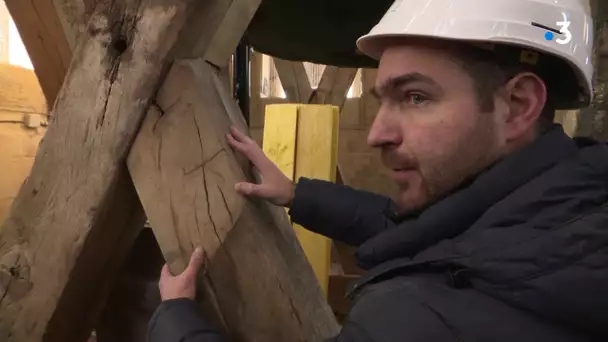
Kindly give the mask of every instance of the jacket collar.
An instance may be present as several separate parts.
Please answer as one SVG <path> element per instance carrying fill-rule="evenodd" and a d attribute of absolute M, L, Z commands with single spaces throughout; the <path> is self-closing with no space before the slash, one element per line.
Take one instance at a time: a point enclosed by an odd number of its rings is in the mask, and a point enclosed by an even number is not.
<path fill-rule="evenodd" d="M 360 246 L 356 255 L 359 265 L 366 270 L 396 258 L 411 258 L 421 251 L 445 239 L 453 238 L 467 230 L 486 210 L 531 179 L 578 151 L 576 143 L 565 134 L 561 126 L 556 125 L 540 137 L 534 142 L 503 159 L 479 175 L 465 187 L 424 210 L 417 218 L 401 222 L 396 228 L 377 235 Z"/>

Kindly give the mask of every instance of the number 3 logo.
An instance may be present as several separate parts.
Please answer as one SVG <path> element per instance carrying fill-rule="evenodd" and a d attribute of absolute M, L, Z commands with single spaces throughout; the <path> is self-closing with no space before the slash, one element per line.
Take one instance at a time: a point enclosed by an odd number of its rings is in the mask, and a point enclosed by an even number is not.
<path fill-rule="evenodd" d="M 569 29 L 571 22 L 568 21 L 565 13 L 562 13 L 564 19 L 563 21 L 559 21 L 555 24 L 560 27 L 560 33 L 565 34 L 565 38 L 561 39 L 561 38 L 556 40 L 556 42 L 563 45 L 567 44 L 571 41 L 572 37 L 572 34 Z"/>

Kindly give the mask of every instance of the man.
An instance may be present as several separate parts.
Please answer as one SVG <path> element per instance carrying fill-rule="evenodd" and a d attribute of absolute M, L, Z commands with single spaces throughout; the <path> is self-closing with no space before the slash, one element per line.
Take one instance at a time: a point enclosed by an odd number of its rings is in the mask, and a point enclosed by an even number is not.
<path fill-rule="evenodd" d="M 234 129 L 227 140 L 235 150 L 247 156 L 262 175 L 262 184 L 240 183 L 235 188 L 244 195 L 259 197 L 289 208 L 292 219 L 311 230 L 358 247 L 357 260 L 369 273 L 356 283 L 351 294 L 355 302 L 340 334 L 331 341 L 520 341 L 607 341 L 608 333 L 608 145 L 587 139 L 570 139 L 559 125 L 552 125 L 555 108 L 584 107 L 590 103 L 592 67 L 589 62 L 593 43 L 588 5 L 576 0 L 397 0 L 377 26 L 358 41 L 359 50 L 380 60 L 374 92 L 382 103 L 369 132 L 368 143 L 379 149 L 400 194 L 395 200 L 318 180 L 300 179 L 295 187 L 264 155 L 261 149 L 249 138 Z M 150 324 L 151 341 L 221 341 L 221 337 L 207 322 L 193 301 L 193 276 L 201 261 L 198 253 L 184 274 L 174 277 L 165 271 L 159 283 L 164 301 Z"/>

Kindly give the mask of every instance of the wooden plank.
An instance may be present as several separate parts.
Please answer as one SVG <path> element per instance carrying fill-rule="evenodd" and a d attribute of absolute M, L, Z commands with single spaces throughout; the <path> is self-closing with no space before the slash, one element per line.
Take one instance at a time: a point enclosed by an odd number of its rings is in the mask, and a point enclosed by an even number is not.
<path fill-rule="evenodd" d="M 336 166 L 339 120 L 339 108 L 334 106 L 316 105 L 275 104 L 267 106 L 265 118 L 263 149 L 265 153 L 283 172 L 287 177 L 294 181 L 302 177 L 307 177 L 332 181 L 336 181 Z M 323 292 L 327 295 L 331 248 L 331 240 L 317 234 L 313 233 L 298 225 L 294 225 L 297 236 L 312 267 Z"/>
<path fill-rule="evenodd" d="M 284 105 L 270 105 L 266 107 L 263 141 L 262 147 L 264 152 L 279 168 L 290 180 L 295 181 L 296 142 L 298 126 L 298 119 L 299 105 L 289 104 Z"/>
<path fill-rule="evenodd" d="M 71 19 L 66 18 L 75 18 L 79 14 L 62 12 L 78 6 L 60 6 L 61 12 L 57 10 L 53 0 L 34 0 L 30 1 L 16 0 L 5 0 L 6 5 L 14 21 L 29 55 L 48 103 L 52 107 L 68 70 L 72 55 L 71 45 L 75 45 L 73 32 L 68 33 L 71 38 L 67 38 L 64 28 Z M 83 0 L 72 0 L 73 5 Z"/>
<path fill-rule="evenodd" d="M 239 160 L 226 141 L 225 136 L 231 124 L 236 123 L 244 130 L 244 121 L 233 100 L 227 105 L 230 95 L 221 87 L 212 67 L 201 61 L 191 61 L 174 65 L 157 98 L 159 109 L 149 113 L 131 151 L 128 161 L 129 169 L 160 245 L 172 271 L 181 272 L 195 246 L 202 246 L 208 258 L 203 287 L 205 294 L 202 305 L 211 313 L 217 325 L 223 327 L 233 341 L 321 341 L 337 333 L 338 327 L 291 228 L 284 210 L 266 203 L 242 197 L 233 190 L 237 181 L 254 180 L 247 163 Z"/>
<path fill-rule="evenodd" d="M 304 105 L 299 107 L 297 140 L 296 144 L 297 148 L 295 164 L 295 179 L 302 177 L 312 178 L 336 182 L 339 120 L 339 107 L 324 105 Z M 298 225 L 294 225 L 296 233 L 313 268 L 323 290 L 326 296 L 328 289 L 331 248 L 331 240 L 325 237 L 310 231 Z"/>
<path fill-rule="evenodd" d="M 345 68 L 340 68 L 329 66 L 325 69 L 318 88 L 313 90 L 310 85 L 303 63 L 273 58 L 278 73 L 289 102 L 296 103 L 306 103 L 329 104 L 342 108 L 346 101 L 348 92 L 359 69 Z M 326 294 L 328 290 L 328 276 L 331 263 L 331 241 L 296 225 L 295 229 L 299 239 L 314 269 L 321 286 Z M 273 113 L 283 111 L 287 116 L 291 112 L 291 108 L 284 106 L 267 106 L 265 116 L 272 115 L 270 126 L 267 118 L 264 128 L 264 146 L 268 143 L 272 146 L 277 145 L 276 140 L 281 141 L 282 147 L 293 146 L 288 135 L 291 131 L 287 126 L 281 130 L 280 126 L 289 122 L 289 118 L 281 118 L 279 113 Z M 316 155 L 320 159 L 311 160 L 293 161 L 294 165 L 322 165 L 326 162 L 333 163 L 334 171 L 321 175 L 321 179 L 330 179 L 341 184 L 345 181 L 336 158 L 337 151 L 322 155 Z M 275 163 L 279 163 L 282 170 L 289 164 L 288 154 L 282 156 L 272 152 L 270 146 L 264 149 Z M 307 136 L 311 143 L 318 138 L 317 133 L 314 129 L 308 132 L 302 132 L 298 129 L 298 135 Z M 337 147 L 337 136 L 338 128 L 336 128 L 335 137 L 329 139 L 330 142 L 335 138 L 335 145 L 329 144 L 328 146 Z M 327 127 L 333 128 L 333 120 Z M 329 114 L 330 121 L 335 117 Z M 289 177 L 294 180 L 300 176 Z M 316 176 L 308 175 L 310 177 L 317 178 Z M 299 141 L 296 146 L 301 146 Z M 327 120 L 326 117 L 319 120 Z M 269 128 L 272 132 L 266 132 Z M 288 176 L 290 171 L 286 169 Z M 299 155 L 299 150 L 295 155 Z M 301 152 L 307 156 L 306 152 Z"/>
<path fill-rule="evenodd" d="M 277 58 L 273 58 L 276 69 L 287 97 L 292 103 L 307 103 L 310 101 L 312 93 L 311 85 L 302 62 L 294 62 Z"/>
<path fill-rule="evenodd" d="M 92 326 L 88 318 L 95 315 L 99 297 L 111 276 L 114 257 L 130 247 L 128 235 L 137 229 L 139 219 L 135 194 L 124 172 L 124 162 L 133 138 L 161 77 L 161 66 L 165 63 L 195 0 L 127 0 L 104 3 L 92 17 L 88 29 L 89 38 L 79 44 L 64 86 L 54 107 L 53 119 L 38 153 L 29 178 L 22 187 L 0 232 L 0 341 L 42 341 L 79 341 Z M 143 55 L 147 58 L 134 58 Z"/>

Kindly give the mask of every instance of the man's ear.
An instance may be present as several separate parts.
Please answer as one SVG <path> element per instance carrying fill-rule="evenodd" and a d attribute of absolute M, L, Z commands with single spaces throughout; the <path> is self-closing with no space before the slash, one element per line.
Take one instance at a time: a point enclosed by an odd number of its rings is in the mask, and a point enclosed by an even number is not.
<path fill-rule="evenodd" d="M 547 101 L 547 91 L 546 86 L 543 80 L 535 74 L 530 72 L 524 72 L 515 76 L 506 84 L 505 89 L 507 103 L 509 107 L 509 112 L 505 120 L 505 138 L 508 140 L 517 140 L 522 136 L 530 134 L 535 131 L 536 125 Z"/>

